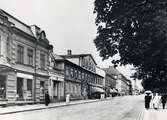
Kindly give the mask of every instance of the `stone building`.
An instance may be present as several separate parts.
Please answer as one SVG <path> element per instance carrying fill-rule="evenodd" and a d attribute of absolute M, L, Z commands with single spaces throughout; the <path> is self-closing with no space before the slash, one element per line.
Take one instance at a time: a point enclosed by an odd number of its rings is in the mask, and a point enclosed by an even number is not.
<path fill-rule="evenodd" d="M 56 60 L 58 57 L 56 54 L 50 53 L 50 58 L 49 75 L 50 77 L 48 82 L 49 84 L 48 83 L 49 89 L 49 94 L 52 102 L 55 102 L 60 101 L 64 99 L 64 72 L 61 64 L 56 64 Z"/>
<path fill-rule="evenodd" d="M 40 102 L 43 98 L 44 90 L 48 89 L 48 82 L 49 76 L 48 72 L 49 58 L 49 52 L 51 48 L 49 44 L 49 41 L 47 40 L 45 32 L 38 27 L 34 25 L 32 26 L 27 25 L 6 12 L 2 10 L 0 10 L 0 72 L 1 70 L 0 77 L 0 104 L 11 104 L 15 103 L 16 104 Z"/>

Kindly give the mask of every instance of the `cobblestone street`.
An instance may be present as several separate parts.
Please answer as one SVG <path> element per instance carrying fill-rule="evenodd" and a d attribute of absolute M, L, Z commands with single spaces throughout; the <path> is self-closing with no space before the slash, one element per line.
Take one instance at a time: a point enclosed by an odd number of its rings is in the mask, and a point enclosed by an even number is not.
<path fill-rule="evenodd" d="M 88 103 L 84 104 L 80 104 L 71 106 L 66 106 L 57 108 L 45 109 L 42 110 L 25 112 L 17 113 L 2 115 L 1 114 L 0 119 L 7 120 L 13 120 L 11 119 L 20 120 L 32 120 L 36 119 L 41 120 L 85 120 L 133 120 L 142 118 L 141 115 L 144 109 L 144 105 L 143 96 L 125 96 L 123 97 L 117 97 L 113 99 L 102 101 Z"/>

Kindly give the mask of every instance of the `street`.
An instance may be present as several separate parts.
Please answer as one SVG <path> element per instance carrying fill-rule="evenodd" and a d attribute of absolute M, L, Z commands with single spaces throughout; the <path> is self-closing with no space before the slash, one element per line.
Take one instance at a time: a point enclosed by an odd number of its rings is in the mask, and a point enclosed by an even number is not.
<path fill-rule="evenodd" d="M 143 96 L 126 96 L 122 97 L 118 97 L 110 99 L 109 100 L 96 102 L 83 104 L 76 105 L 63 107 L 57 108 L 47 109 L 35 111 L 26 112 L 10 114 L 2 115 L 0 115 L 0 119 L 7 120 L 36 120 L 34 119 L 43 120 L 134 120 L 139 119 L 141 113 L 144 109 L 144 101 Z"/>

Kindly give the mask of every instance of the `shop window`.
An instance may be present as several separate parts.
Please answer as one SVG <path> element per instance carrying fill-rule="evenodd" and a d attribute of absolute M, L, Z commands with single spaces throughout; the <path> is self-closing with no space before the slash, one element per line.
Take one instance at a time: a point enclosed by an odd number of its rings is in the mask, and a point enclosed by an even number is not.
<path fill-rule="evenodd" d="M 17 97 L 22 99 L 23 97 L 23 78 L 17 78 L 17 94 L 18 96 Z"/>
<path fill-rule="evenodd" d="M 1 75 L 0 76 L 0 98 L 2 99 L 6 98 L 6 77 Z"/>
<path fill-rule="evenodd" d="M 23 65 L 24 61 L 24 47 L 20 45 L 18 45 L 17 48 L 17 61 L 18 63 L 22 63 Z"/>
<path fill-rule="evenodd" d="M 27 79 L 27 89 L 28 91 L 32 91 L 32 79 Z"/>
<path fill-rule="evenodd" d="M 31 99 L 32 97 L 32 87 L 33 83 L 32 85 L 32 79 L 27 79 L 27 99 Z"/>
<path fill-rule="evenodd" d="M 32 49 L 28 49 L 27 52 L 28 65 L 34 66 L 33 65 L 33 50 Z"/>

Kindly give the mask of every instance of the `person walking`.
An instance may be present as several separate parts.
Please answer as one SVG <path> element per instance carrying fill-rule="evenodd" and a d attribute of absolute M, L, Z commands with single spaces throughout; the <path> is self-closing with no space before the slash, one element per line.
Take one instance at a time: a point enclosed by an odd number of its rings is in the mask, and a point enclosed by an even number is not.
<path fill-rule="evenodd" d="M 159 106 L 160 100 L 161 100 L 159 95 L 157 94 L 159 93 L 156 93 L 153 99 L 153 105 L 154 109 L 156 109 L 157 110 Z"/>
<path fill-rule="evenodd" d="M 166 94 L 163 93 L 161 96 L 161 100 L 163 109 L 165 109 L 165 105 L 167 100 Z"/>
<path fill-rule="evenodd" d="M 148 109 L 150 108 L 150 102 L 152 98 L 151 93 L 146 93 L 145 96 L 145 108 Z"/>
<path fill-rule="evenodd" d="M 48 91 L 46 91 L 45 96 L 45 105 L 48 106 L 50 102 L 50 97 L 48 93 Z"/>

